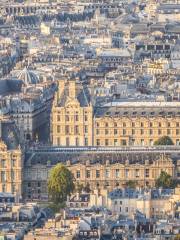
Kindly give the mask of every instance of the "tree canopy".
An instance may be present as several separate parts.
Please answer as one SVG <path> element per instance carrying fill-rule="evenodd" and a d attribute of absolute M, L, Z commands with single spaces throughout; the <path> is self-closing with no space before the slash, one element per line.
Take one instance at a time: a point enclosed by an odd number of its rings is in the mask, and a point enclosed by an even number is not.
<path fill-rule="evenodd" d="M 171 174 L 170 176 L 167 172 L 163 171 L 162 171 L 159 177 L 156 181 L 156 187 L 159 187 L 157 188 L 161 187 L 165 189 L 166 188 L 174 188 L 174 182 L 171 176 Z"/>
<path fill-rule="evenodd" d="M 136 181 L 134 181 L 130 180 L 126 182 L 125 186 L 128 188 L 130 188 L 135 189 L 137 184 Z"/>
<path fill-rule="evenodd" d="M 160 138 L 154 142 L 154 145 L 174 145 L 173 141 L 172 140 L 169 136 L 164 136 Z"/>
<path fill-rule="evenodd" d="M 55 167 L 52 168 L 50 172 L 50 176 L 48 180 L 48 192 L 49 196 L 54 203 L 57 203 L 66 201 L 68 195 L 70 195 L 73 191 L 75 187 L 74 184 L 73 180 L 74 180 L 72 173 L 62 164 L 58 163 Z"/>

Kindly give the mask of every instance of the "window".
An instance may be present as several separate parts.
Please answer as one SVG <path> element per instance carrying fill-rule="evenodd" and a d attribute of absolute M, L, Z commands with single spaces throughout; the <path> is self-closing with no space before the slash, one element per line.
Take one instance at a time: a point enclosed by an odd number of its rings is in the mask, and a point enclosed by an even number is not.
<path fill-rule="evenodd" d="M 69 121 L 69 115 L 66 115 L 65 118 L 66 121 Z"/>
<path fill-rule="evenodd" d="M 3 159 L 1 161 L 1 166 L 2 168 L 6 168 L 6 161 L 7 160 Z"/>
<path fill-rule="evenodd" d="M 114 126 L 115 127 L 117 127 L 117 123 L 115 121 Z"/>
<path fill-rule="evenodd" d="M 159 128 L 158 130 L 158 135 L 161 135 L 162 133 L 162 132 Z"/>
<path fill-rule="evenodd" d="M 135 127 L 135 123 L 133 121 L 132 123 L 132 127 Z"/>
<path fill-rule="evenodd" d="M 1 173 L 1 182 L 5 182 L 6 180 L 6 173 L 7 172 L 3 171 Z"/>
<path fill-rule="evenodd" d="M 60 115 L 57 115 L 57 121 L 58 121 L 62 120 L 60 119 Z"/>
<path fill-rule="evenodd" d="M 150 123 L 150 127 L 153 127 L 153 123 L 151 121 Z"/>
<path fill-rule="evenodd" d="M 75 121 L 79 121 L 79 116 L 77 115 L 75 115 Z"/>
<path fill-rule="evenodd" d="M 16 167 L 16 159 L 12 159 L 11 161 L 11 165 L 12 167 Z"/>
<path fill-rule="evenodd" d="M 65 128 L 65 134 L 69 134 L 69 125 L 66 125 Z"/>
<path fill-rule="evenodd" d="M 115 173 L 116 178 L 119 178 L 120 176 L 120 171 L 121 170 L 117 169 L 116 168 Z"/>
<path fill-rule="evenodd" d="M 12 184 L 12 193 L 14 194 L 16 191 L 16 185 L 14 184 Z"/>
<path fill-rule="evenodd" d="M 57 140 L 57 144 L 59 147 L 60 143 L 60 138 L 58 136 Z"/>
<path fill-rule="evenodd" d="M 109 178 L 110 174 L 110 170 L 108 169 L 106 169 L 105 172 L 105 178 Z"/>
<path fill-rule="evenodd" d="M 86 170 L 86 178 L 90 178 L 90 170 Z"/>
<path fill-rule="evenodd" d="M 114 139 L 114 146 L 117 146 L 118 144 L 118 140 L 116 139 Z"/>
<path fill-rule="evenodd" d="M 163 124 L 159 123 L 159 127 L 163 126 L 161 125 Z"/>
<path fill-rule="evenodd" d="M 179 135 L 180 132 L 179 129 L 176 129 L 176 135 Z"/>
<path fill-rule="evenodd" d="M 126 146 L 126 140 L 121 140 L 122 145 L 125 146 Z"/>
<path fill-rule="evenodd" d="M 79 138 L 76 138 L 75 141 L 75 145 L 78 146 L 79 146 Z"/>
<path fill-rule="evenodd" d="M 141 127 L 144 127 L 144 123 L 142 121 L 141 123 Z"/>
<path fill-rule="evenodd" d="M 141 146 L 144 146 L 144 139 L 141 139 Z"/>
<path fill-rule="evenodd" d="M 38 182 L 37 185 L 39 189 L 41 186 L 41 182 Z"/>
<path fill-rule="evenodd" d="M 151 135 L 153 134 L 153 130 L 151 128 L 149 131 L 150 136 Z"/>
<path fill-rule="evenodd" d="M 118 130 L 116 129 L 114 129 L 114 135 L 117 135 L 118 134 Z"/>
<path fill-rule="evenodd" d="M 101 126 L 100 125 L 97 121 L 96 126 L 97 127 Z"/>
<path fill-rule="evenodd" d="M 108 123 L 105 123 L 105 127 L 108 127 Z"/>
<path fill-rule="evenodd" d="M 80 171 L 78 169 L 76 172 L 76 178 L 79 179 L 80 177 Z"/>
<path fill-rule="evenodd" d="M 139 176 L 139 169 L 135 169 L 135 177 L 138 178 Z"/>
<path fill-rule="evenodd" d="M 149 169 L 145 169 L 145 177 L 149 178 Z"/>
<path fill-rule="evenodd" d="M 176 127 L 179 127 L 180 125 L 178 121 L 176 124 Z"/>
<path fill-rule="evenodd" d="M 127 130 L 123 129 L 123 135 L 126 135 L 126 131 Z"/>
<path fill-rule="evenodd" d="M 105 146 L 108 146 L 109 144 L 109 140 L 107 139 L 105 139 Z"/>
<path fill-rule="evenodd" d="M 169 129 L 167 129 L 167 134 L 170 135 L 171 134 L 171 130 Z"/>
<path fill-rule="evenodd" d="M 97 139 L 96 141 L 96 145 L 99 146 L 100 146 L 100 139 Z"/>
<path fill-rule="evenodd" d="M 79 134 L 79 126 L 76 125 L 75 128 L 75 134 Z"/>
<path fill-rule="evenodd" d="M 88 146 L 88 138 L 85 138 L 85 146 Z"/>
<path fill-rule="evenodd" d="M 96 178 L 99 178 L 100 176 L 100 170 L 96 170 Z"/>
<path fill-rule="evenodd" d="M 69 146 L 70 144 L 68 136 L 66 139 L 66 146 Z"/>
<path fill-rule="evenodd" d="M 11 171 L 11 180 L 14 181 L 15 179 L 15 172 L 13 171 Z"/>
<path fill-rule="evenodd" d="M 88 133 L 88 127 L 89 126 L 85 125 L 85 133 Z"/>
<path fill-rule="evenodd" d="M 144 130 L 142 128 L 141 130 L 141 135 L 143 135 L 144 134 Z"/>
<path fill-rule="evenodd" d="M 109 133 L 108 129 L 105 129 L 105 135 L 108 135 Z"/>
<path fill-rule="evenodd" d="M 57 133 L 60 133 L 60 126 L 58 124 L 57 129 Z"/>
<path fill-rule="evenodd" d="M 123 127 L 126 127 L 126 123 L 124 121 L 123 123 Z"/>
<path fill-rule="evenodd" d="M 125 211 L 128 212 L 128 207 L 127 208 L 126 206 Z"/>
<path fill-rule="evenodd" d="M 88 116 L 86 114 L 84 119 L 86 120 L 84 121 L 88 121 Z"/>
<path fill-rule="evenodd" d="M 171 125 L 169 121 L 167 125 L 168 125 L 169 128 Z"/>
<path fill-rule="evenodd" d="M 100 132 L 99 129 L 96 129 L 96 133 L 98 136 Z"/>
<path fill-rule="evenodd" d="M 2 186 L 2 192 L 6 192 L 6 185 L 4 183 Z"/>
<path fill-rule="evenodd" d="M 125 178 L 128 178 L 129 176 L 129 169 L 125 169 Z"/>

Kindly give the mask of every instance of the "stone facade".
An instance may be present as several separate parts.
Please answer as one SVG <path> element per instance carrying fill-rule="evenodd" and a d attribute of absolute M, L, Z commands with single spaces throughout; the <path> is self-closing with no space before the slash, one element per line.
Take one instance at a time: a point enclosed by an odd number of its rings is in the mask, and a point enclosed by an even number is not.
<path fill-rule="evenodd" d="M 92 107 L 88 90 L 73 81 L 66 82 L 61 80 L 59 83 L 59 89 L 56 95 L 52 110 L 51 129 L 51 139 L 54 146 L 152 146 L 156 140 L 163 136 L 169 136 L 173 141 L 175 145 L 180 145 L 180 112 L 179 110 L 180 104 L 172 102 L 129 102 L 109 103 L 101 107 Z"/>
<path fill-rule="evenodd" d="M 58 91 L 56 94 L 55 99 L 53 103 L 52 114 L 52 141 L 53 145 L 64 146 L 85 146 L 92 145 L 93 114 L 93 109 L 91 104 L 85 91 L 84 87 L 77 84 L 73 81 L 66 82 L 64 81 L 60 81 Z"/>
<path fill-rule="evenodd" d="M 18 195 L 18 197 L 21 197 L 22 193 L 22 174 L 23 164 L 22 157 L 22 153 L 20 149 L 10 150 L 8 150 L 6 145 L 1 139 L 0 144 L 0 192 L 3 192 L 10 193 Z"/>
<path fill-rule="evenodd" d="M 160 154 L 146 153 L 143 157 L 143 154 L 130 155 L 117 154 L 116 152 L 112 153 L 100 154 L 87 152 L 80 154 L 73 153 L 72 156 L 69 152 L 64 153 L 65 159 L 62 154 L 57 154 L 57 161 L 53 160 L 53 153 L 49 156 L 41 154 L 35 156 L 36 154 L 29 158 L 24 169 L 24 175 L 23 190 L 25 199 L 37 199 L 46 200 L 48 199 L 47 188 L 47 181 L 51 168 L 60 160 L 64 162 L 75 177 L 76 184 L 82 184 L 85 186 L 89 185 L 91 190 L 99 189 L 101 190 L 106 189 L 110 191 L 116 188 L 124 187 L 129 181 L 135 182 L 137 187 L 154 187 L 156 179 L 160 176 L 161 171 L 165 171 L 171 175 L 174 179 L 179 180 L 180 172 L 179 166 L 180 164 L 179 160 L 175 160 L 164 154 Z M 44 161 L 46 157 L 48 160 L 50 156 L 52 161 Z M 68 158 L 72 160 L 68 162 Z"/>

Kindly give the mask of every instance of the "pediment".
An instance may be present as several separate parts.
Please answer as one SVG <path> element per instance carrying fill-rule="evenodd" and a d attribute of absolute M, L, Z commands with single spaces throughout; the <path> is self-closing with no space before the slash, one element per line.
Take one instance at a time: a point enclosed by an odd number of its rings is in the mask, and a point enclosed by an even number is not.
<path fill-rule="evenodd" d="M 79 108 L 80 106 L 80 104 L 78 100 L 77 99 L 73 99 L 69 97 L 68 97 L 65 104 L 65 107 L 70 108 Z"/>

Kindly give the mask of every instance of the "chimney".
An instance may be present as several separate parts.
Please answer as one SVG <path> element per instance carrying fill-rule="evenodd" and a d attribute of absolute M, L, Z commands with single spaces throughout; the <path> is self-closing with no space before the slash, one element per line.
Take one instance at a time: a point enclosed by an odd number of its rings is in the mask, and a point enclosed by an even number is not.
<path fill-rule="evenodd" d="M 69 97 L 74 98 L 72 99 L 76 98 L 76 84 L 75 80 L 73 81 L 74 80 L 70 80 L 69 83 Z"/>
<path fill-rule="evenodd" d="M 59 100 L 63 92 L 64 92 L 65 86 L 66 81 L 64 80 L 59 80 L 58 85 L 58 97 L 57 95 L 58 99 Z"/>

